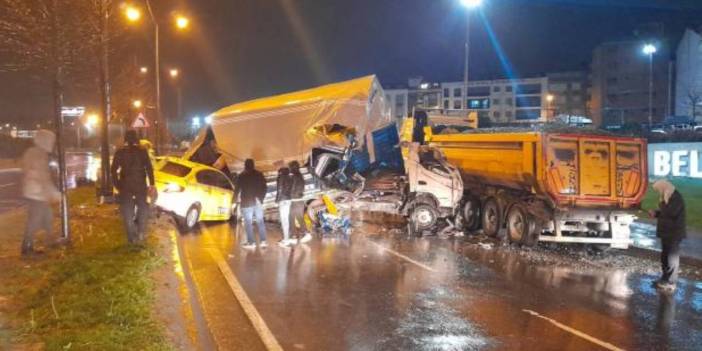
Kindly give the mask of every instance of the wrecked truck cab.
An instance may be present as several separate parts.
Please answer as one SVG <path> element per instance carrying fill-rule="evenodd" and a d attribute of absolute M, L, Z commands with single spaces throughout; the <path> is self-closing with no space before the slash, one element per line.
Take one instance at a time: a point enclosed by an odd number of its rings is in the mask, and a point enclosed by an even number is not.
<path fill-rule="evenodd" d="M 404 142 L 400 145 L 405 149 L 406 193 L 402 212 L 408 219 L 411 233 L 418 233 L 434 229 L 440 219 L 454 220 L 463 196 L 463 184 L 458 169 L 449 163 L 444 156 L 438 149 L 413 142 Z"/>

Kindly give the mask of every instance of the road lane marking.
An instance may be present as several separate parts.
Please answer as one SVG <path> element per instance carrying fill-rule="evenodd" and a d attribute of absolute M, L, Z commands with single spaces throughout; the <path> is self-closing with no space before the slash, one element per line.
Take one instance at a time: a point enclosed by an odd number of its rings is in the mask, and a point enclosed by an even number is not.
<path fill-rule="evenodd" d="M 368 241 L 382 250 L 387 252 L 411 263 L 431 272 L 436 273 L 437 271 L 433 268 L 427 265 L 417 261 L 409 257 L 391 249 L 383 246 L 377 243 L 370 240 Z"/>
<path fill-rule="evenodd" d="M 210 248 L 209 250 L 212 257 L 214 259 L 228 284 L 245 313 L 253 325 L 267 350 L 272 351 L 282 351 L 282 348 L 253 304 L 227 263 L 222 257 L 218 249 Z"/>
<path fill-rule="evenodd" d="M 526 309 L 522 309 L 522 311 L 531 315 L 545 320 L 551 323 L 557 327 L 573 334 L 600 346 L 608 350 L 617 351 L 624 351 L 624 349 L 619 348 L 611 344 L 596 338 L 585 333 L 577 330 L 561 323 L 557 321 L 542 315 L 534 311 Z"/>
<path fill-rule="evenodd" d="M 18 183 L 8 183 L 6 184 L 0 184 L 0 188 L 8 187 L 10 186 L 14 186 Z"/>

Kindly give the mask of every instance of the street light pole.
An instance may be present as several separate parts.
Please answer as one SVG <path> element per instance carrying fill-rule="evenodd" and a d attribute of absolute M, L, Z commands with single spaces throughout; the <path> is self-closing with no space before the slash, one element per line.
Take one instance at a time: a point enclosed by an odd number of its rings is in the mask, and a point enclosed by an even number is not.
<path fill-rule="evenodd" d="M 648 123 L 650 129 L 652 125 L 653 115 L 653 55 L 656 53 L 657 49 L 654 44 L 649 43 L 644 45 L 643 49 L 643 53 L 649 56 L 649 95 L 648 118 Z"/>
<path fill-rule="evenodd" d="M 648 119 L 649 127 L 652 126 L 653 114 L 653 52 L 652 50 L 649 54 L 649 98 L 648 115 Z"/>
<path fill-rule="evenodd" d="M 109 17 L 108 0 L 101 0 L 101 20 L 100 41 L 101 45 L 100 78 L 101 87 L 102 107 L 101 140 L 101 173 L 100 196 L 102 202 L 107 197 L 112 196 L 112 184 L 110 170 L 110 158 L 108 125 L 111 114 L 111 90 L 109 78 L 109 41 L 108 43 Z"/>
<path fill-rule="evenodd" d="M 467 97 L 468 97 L 469 71 L 470 38 L 471 18 L 471 14 L 472 10 L 478 7 L 482 4 L 482 0 L 460 0 L 462 5 L 466 8 L 466 39 L 465 43 L 464 66 L 463 89 L 463 101 L 461 105 L 465 104 L 466 110 L 469 109 Z"/>
<path fill-rule="evenodd" d="M 161 143 L 162 139 L 161 130 L 161 98 L 160 75 L 160 55 L 159 32 L 159 27 L 149 0 L 146 0 L 146 6 L 150 16 L 154 29 L 154 58 L 155 92 L 155 111 L 156 115 L 154 121 L 155 131 L 156 129 L 155 138 L 155 147 L 157 154 L 161 154 Z M 167 127 L 167 123 L 164 122 L 164 127 Z"/>
<path fill-rule="evenodd" d="M 463 90 L 463 101 L 461 105 L 465 104 L 466 110 L 469 108 L 467 99 L 468 95 L 469 73 L 469 64 L 470 44 L 469 46 L 470 38 L 470 11 L 468 11 L 466 15 L 466 39 L 465 43 L 464 64 Z"/>

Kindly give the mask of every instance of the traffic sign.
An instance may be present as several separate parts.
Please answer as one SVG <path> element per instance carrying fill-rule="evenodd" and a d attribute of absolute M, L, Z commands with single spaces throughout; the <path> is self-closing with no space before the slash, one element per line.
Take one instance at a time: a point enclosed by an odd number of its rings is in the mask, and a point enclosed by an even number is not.
<path fill-rule="evenodd" d="M 133 128 L 149 128 L 150 124 L 141 111 L 137 116 L 133 122 L 131 126 Z"/>

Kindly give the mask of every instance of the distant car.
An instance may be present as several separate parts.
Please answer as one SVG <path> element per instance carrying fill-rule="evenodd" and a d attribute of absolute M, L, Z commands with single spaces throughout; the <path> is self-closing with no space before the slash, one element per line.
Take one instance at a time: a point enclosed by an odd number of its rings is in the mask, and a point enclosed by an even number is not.
<path fill-rule="evenodd" d="M 155 179 L 158 196 L 155 204 L 160 210 L 171 213 L 175 216 L 178 225 L 184 230 L 192 230 L 201 221 L 226 221 L 236 217 L 236 202 L 234 196 L 234 186 L 228 177 L 223 173 L 215 168 L 174 157 L 165 157 L 155 165 Z"/>

